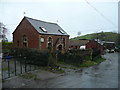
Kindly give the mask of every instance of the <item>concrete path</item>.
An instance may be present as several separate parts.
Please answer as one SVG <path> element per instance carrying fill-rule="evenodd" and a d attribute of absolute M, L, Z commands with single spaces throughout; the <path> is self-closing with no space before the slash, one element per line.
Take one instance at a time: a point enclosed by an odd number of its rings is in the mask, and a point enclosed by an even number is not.
<path fill-rule="evenodd" d="M 21 74 L 25 76 L 26 76 L 30 77 L 28 76 L 34 76 L 28 79 L 25 77 L 21 76 L 17 76 L 7 79 L 3 82 L 3 88 L 18 88 L 28 85 L 28 83 L 30 86 L 34 86 L 32 85 L 30 85 L 32 83 L 34 82 L 47 80 L 55 78 L 60 76 L 64 74 L 58 74 L 47 71 L 39 70 L 35 70 L 37 71 L 30 71 L 32 72 Z"/>

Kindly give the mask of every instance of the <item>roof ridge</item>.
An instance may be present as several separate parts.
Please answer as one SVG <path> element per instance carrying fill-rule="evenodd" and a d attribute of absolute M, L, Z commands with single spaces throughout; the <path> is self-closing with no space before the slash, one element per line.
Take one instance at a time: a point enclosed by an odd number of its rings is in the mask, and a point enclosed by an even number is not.
<path fill-rule="evenodd" d="M 30 17 L 26 17 L 25 15 L 25 19 L 26 18 L 38 21 L 51 24 L 56 24 L 57 26 L 57 23 L 48 22 L 36 19 Z"/>

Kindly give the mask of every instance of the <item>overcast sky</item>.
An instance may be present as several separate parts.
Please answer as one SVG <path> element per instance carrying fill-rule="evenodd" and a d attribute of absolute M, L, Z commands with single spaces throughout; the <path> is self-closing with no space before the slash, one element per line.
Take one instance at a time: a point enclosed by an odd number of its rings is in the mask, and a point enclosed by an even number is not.
<path fill-rule="evenodd" d="M 70 38 L 76 37 L 78 32 L 81 32 L 81 35 L 85 35 L 86 34 L 100 32 L 102 31 L 107 32 L 111 31 L 118 32 L 118 0 L 1 0 L 0 3 L 0 12 L 3 12 L 1 13 L 0 14 L 0 22 L 2 22 L 5 24 L 9 31 L 8 32 L 7 39 L 8 37 L 9 41 L 12 41 L 12 33 L 20 22 L 24 16 L 30 17 L 32 18 L 50 22 L 54 22 L 59 24 L 70 36 Z M 23 13 L 25 12 L 26 14 Z"/>

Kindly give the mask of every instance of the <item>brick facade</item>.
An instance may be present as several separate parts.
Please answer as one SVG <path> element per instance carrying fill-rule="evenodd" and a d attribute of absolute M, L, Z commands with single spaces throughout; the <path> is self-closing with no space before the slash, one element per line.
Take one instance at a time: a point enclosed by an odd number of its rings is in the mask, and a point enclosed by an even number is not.
<path fill-rule="evenodd" d="M 98 42 L 94 40 L 90 40 L 86 45 L 86 49 L 92 49 L 93 48 L 102 52 L 103 52 L 104 47 L 98 43 Z"/>
<path fill-rule="evenodd" d="M 54 50 L 58 50 L 59 48 L 58 49 L 59 45 L 63 46 L 60 48 L 63 50 L 68 50 L 68 48 L 69 36 L 62 35 L 46 34 L 41 34 L 33 27 L 29 21 L 24 18 L 23 19 L 17 27 L 13 33 L 13 41 L 14 47 L 19 48 L 23 48 L 25 47 L 30 48 L 34 48 L 42 50 L 47 50 L 48 48 L 48 40 L 50 36 L 51 40 L 51 47 L 52 45 L 51 49 Z M 25 42 L 24 39 L 24 35 L 25 37 Z"/>

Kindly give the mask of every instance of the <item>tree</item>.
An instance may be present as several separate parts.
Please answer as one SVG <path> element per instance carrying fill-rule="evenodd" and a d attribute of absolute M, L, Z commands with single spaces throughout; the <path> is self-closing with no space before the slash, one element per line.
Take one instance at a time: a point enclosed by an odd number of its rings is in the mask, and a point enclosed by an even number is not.
<path fill-rule="evenodd" d="M 5 25 L 1 22 L 0 23 L 0 43 L 2 41 L 3 42 L 7 42 L 8 41 L 6 37 L 7 31 L 8 30 Z"/>

